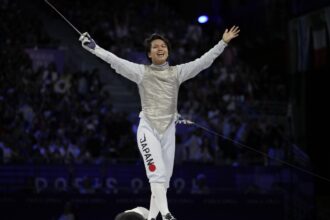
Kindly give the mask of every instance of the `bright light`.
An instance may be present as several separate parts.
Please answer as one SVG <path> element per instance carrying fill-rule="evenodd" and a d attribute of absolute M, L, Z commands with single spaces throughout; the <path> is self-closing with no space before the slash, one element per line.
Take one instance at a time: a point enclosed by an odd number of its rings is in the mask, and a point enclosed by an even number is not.
<path fill-rule="evenodd" d="M 208 22 L 208 16 L 204 15 L 198 17 L 198 22 L 202 24 Z"/>

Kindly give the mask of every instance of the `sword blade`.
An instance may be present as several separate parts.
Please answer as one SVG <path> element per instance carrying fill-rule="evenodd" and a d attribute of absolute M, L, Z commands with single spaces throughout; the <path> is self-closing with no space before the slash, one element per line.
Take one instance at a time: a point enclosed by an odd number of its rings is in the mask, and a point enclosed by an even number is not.
<path fill-rule="evenodd" d="M 66 17 L 62 15 L 50 2 L 47 1 L 49 0 L 45 0 L 45 2 L 63 18 L 76 32 L 80 34 L 78 35 L 82 35 L 82 34 L 69 20 L 65 18 Z"/>

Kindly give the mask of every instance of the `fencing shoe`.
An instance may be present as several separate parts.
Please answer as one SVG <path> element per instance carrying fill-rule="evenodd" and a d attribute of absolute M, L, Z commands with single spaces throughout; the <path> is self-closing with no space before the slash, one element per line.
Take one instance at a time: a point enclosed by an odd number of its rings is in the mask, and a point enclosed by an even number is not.
<path fill-rule="evenodd" d="M 164 217 L 163 215 L 163 220 L 176 220 L 176 218 L 172 216 L 172 214 L 171 213 L 167 213 Z"/>

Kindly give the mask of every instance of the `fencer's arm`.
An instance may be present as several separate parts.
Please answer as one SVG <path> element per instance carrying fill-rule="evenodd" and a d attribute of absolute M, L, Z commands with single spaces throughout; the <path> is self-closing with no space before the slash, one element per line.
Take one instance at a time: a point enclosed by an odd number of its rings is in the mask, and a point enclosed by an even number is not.
<path fill-rule="evenodd" d="M 94 54 L 98 57 L 110 64 L 110 65 L 116 72 L 125 77 L 138 84 L 139 83 L 141 82 L 144 70 L 144 65 L 134 63 L 124 59 L 120 58 L 112 53 L 108 51 L 105 50 L 97 45 L 96 44 L 95 52 Z"/>
<path fill-rule="evenodd" d="M 218 56 L 222 53 L 227 44 L 222 40 L 211 49 L 199 58 L 193 61 L 183 64 L 177 66 L 178 68 L 178 74 L 179 82 L 181 83 L 191 78 L 195 77 L 198 73 L 207 68 L 211 65 Z"/>
<path fill-rule="evenodd" d="M 201 57 L 197 59 L 194 61 L 184 64 L 178 66 L 179 80 L 180 84 L 181 83 L 195 76 L 201 71 L 209 67 L 218 56 L 222 53 L 224 49 L 231 40 L 239 36 L 239 34 L 240 30 L 238 26 L 232 26 L 229 30 L 227 29 L 223 32 L 222 40 L 215 46 Z"/>
<path fill-rule="evenodd" d="M 93 39 L 87 34 L 89 33 L 84 33 L 80 38 L 79 40 L 82 41 L 82 46 L 88 51 L 110 64 L 110 65 L 117 73 L 134 82 L 138 84 L 141 82 L 143 76 L 144 70 L 144 65 L 140 64 L 137 64 L 124 59 L 120 58 L 114 54 L 104 49 L 97 45 Z"/>

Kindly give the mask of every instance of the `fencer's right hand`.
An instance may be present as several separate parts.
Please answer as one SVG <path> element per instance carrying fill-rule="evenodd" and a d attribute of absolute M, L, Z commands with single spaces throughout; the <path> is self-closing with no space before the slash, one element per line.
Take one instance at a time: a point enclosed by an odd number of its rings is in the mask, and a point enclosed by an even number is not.
<path fill-rule="evenodd" d="M 86 31 L 85 33 L 84 33 L 80 36 L 79 41 L 83 42 L 82 43 L 82 47 L 91 52 L 94 52 L 95 46 L 96 48 L 96 44 L 95 42 Z"/>

